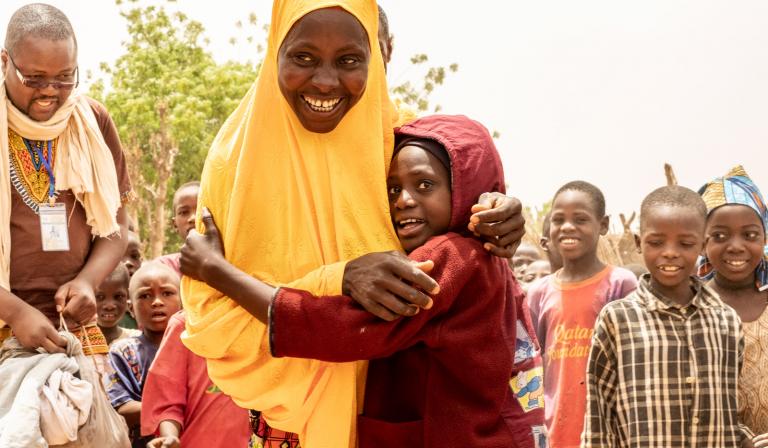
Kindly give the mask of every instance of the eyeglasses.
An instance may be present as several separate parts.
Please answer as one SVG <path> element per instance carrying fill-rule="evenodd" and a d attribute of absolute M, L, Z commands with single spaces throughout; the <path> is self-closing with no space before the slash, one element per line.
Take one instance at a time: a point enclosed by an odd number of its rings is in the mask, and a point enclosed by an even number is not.
<path fill-rule="evenodd" d="M 28 88 L 37 89 L 44 89 L 50 86 L 58 90 L 69 90 L 79 86 L 79 67 L 76 67 L 74 73 L 70 75 L 65 78 L 76 78 L 71 81 L 51 80 L 39 78 L 26 77 L 19 71 L 18 67 L 11 57 L 10 53 L 6 51 L 9 59 L 15 68 L 15 72 L 21 84 Z"/>

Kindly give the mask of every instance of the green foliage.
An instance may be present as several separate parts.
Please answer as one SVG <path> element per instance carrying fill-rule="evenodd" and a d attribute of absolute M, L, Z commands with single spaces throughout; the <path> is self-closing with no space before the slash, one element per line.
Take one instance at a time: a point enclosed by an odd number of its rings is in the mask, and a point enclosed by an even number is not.
<path fill-rule="evenodd" d="M 458 64 L 454 63 L 447 67 L 439 66 L 426 67 L 426 72 L 417 86 L 409 80 L 394 86 L 390 90 L 393 98 L 398 99 L 403 103 L 416 109 L 420 112 L 427 112 L 430 108 L 430 103 L 429 98 L 436 86 L 442 86 L 448 73 L 454 73 L 458 71 Z M 428 56 L 425 54 L 416 54 L 410 58 L 410 62 L 419 69 L 425 66 L 428 61 Z M 441 105 L 434 105 L 432 112 L 439 112 L 441 109 Z"/>
<path fill-rule="evenodd" d="M 252 63 L 229 62 L 218 64 L 204 46 L 202 23 L 189 19 L 183 12 L 168 12 L 163 6 L 131 7 L 121 12 L 126 21 L 130 38 L 124 43 L 125 53 L 111 66 L 102 63 L 102 69 L 111 79 L 110 88 L 106 90 L 103 79 L 92 84 L 90 94 L 105 102 L 117 126 L 129 163 L 135 164 L 132 170 L 134 185 L 142 203 L 149 201 L 164 203 L 169 211 L 174 189 L 185 182 L 199 178 L 210 143 L 225 119 L 234 109 L 256 77 L 258 68 Z M 169 227 L 169 217 L 160 227 L 143 225 L 153 221 L 148 207 L 138 207 L 137 213 L 143 240 L 152 240 L 151 233 L 163 228 L 171 239 L 163 251 L 173 251 L 178 243 Z M 164 162 L 171 162 L 167 173 L 162 169 Z"/>

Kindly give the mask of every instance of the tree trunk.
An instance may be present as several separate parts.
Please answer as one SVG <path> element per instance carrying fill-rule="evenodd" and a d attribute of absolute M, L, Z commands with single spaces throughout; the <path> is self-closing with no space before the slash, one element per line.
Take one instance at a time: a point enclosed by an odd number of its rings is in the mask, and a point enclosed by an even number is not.
<path fill-rule="evenodd" d="M 157 196 L 157 200 L 150 203 L 153 207 L 152 212 L 152 231 L 150 235 L 150 246 L 152 258 L 156 258 L 162 255 L 165 241 L 165 228 L 166 224 L 165 211 L 165 199 L 167 191 L 168 180 L 158 181 Z"/>
<path fill-rule="evenodd" d="M 143 211 L 143 195 L 140 187 L 145 183 L 141 172 L 141 147 L 131 140 L 124 148 L 124 154 L 129 177 L 131 181 L 135 196 L 133 203 L 129 204 L 127 210 L 130 221 L 130 226 L 135 233 L 139 234 L 140 226 L 139 217 L 140 211 Z"/>
<path fill-rule="evenodd" d="M 166 216 L 166 199 L 168 191 L 168 186 L 172 176 L 175 158 L 179 151 L 170 133 L 170 127 L 167 120 L 167 105 L 163 102 L 159 102 L 157 108 L 159 127 L 158 132 L 151 138 L 150 149 L 152 160 L 156 162 L 156 179 L 152 191 L 153 200 L 150 205 L 154 207 L 151 214 L 152 218 L 150 241 L 150 248 L 152 259 L 162 255 L 165 241 L 165 230 L 168 223 Z"/>

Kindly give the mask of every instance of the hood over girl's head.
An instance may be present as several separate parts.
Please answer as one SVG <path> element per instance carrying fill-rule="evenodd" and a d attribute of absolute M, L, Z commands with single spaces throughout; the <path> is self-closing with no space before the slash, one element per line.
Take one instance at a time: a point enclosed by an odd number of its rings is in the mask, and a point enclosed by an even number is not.
<path fill-rule="evenodd" d="M 388 181 L 390 208 L 394 226 L 406 251 L 412 250 L 425 242 L 430 237 L 450 231 L 463 232 L 468 224 L 472 206 L 483 192 L 495 191 L 504 192 L 504 176 L 501 161 L 490 134 L 481 124 L 462 115 L 434 115 L 412 121 L 396 130 L 396 146 Z"/>

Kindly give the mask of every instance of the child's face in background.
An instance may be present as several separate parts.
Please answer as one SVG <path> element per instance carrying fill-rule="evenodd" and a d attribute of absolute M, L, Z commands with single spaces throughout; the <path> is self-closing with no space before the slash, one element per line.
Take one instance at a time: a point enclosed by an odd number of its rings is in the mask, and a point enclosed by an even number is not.
<path fill-rule="evenodd" d="M 148 269 L 144 268 L 138 271 L 131 284 L 132 288 L 130 292 L 135 316 L 140 326 L 152 332 L 163 332 L 166 327 L 171 316 L 180 310 L 179 285 L 179 277 L 168 269 L 159 267 L 152 267 Z"/>
<path fill-rule="evenodd" d="M 524 272 L 522 281 L 526 283 L 532 282 L 538 279 L 551 274 L 551 266 L 549 261 L 543 260 L 537 260 L 528 265 Z"/>
<path fill-rule="evenodd" d="M 197 206 L 197 199 L 199 190 L 199 186 L 189 186 L 177 191 L 174 197 L 174 209 L 173 226 L 183 241 L 189 232 L 195 225 L 195 217 Z"/>
<path fill-rule="evenodd" d="M 346 114 L 361 98 L 366 88 L 370 55 L 369 43 L 365 29 L 354 16 L 340 9 L 328 8 L 312 11 L 297 21 L 282 42 L 278 56 L 278 82 L 281 92 L 303 126 L 310 132 L 325 133 L 332 131 Z"/>
<path fill-rule="evenodd" d="M 387 180 L 387 184 L 391 218 L 399 239 L 405 251 L 409 252 L 423 245 L 429 238 L 446 233 L 449 227 L 451 218 L 451 193 L 450 176 L 446 167 L 434 156 L 424 149 L 414 146 L 405 146 L 397 153 L 392 162 Z"/>
<path fill-rule="evenodd" d="M 143 260 L 143 255 L 142 257 L 140 242 L 137 234 L 129 230 L 127 233 L 128 244 L 122 260 L 128 271 L 131 277 L 141 265 Z"/>
<path fill-rule="evenodd" d="M 554 244 L 562 259 L 572 262 L 595 255 L 600 235 L 606 235 L 608 228 L 608 216 L 597 216 L 596 206 L 592 198 L 587 193 L 576 190 L 566 190 L 557 195 L 553 202 L 551 216 L 550 234 L 551 240 L 550 244 Z"/>
<path fill-rule="evenodd" d="M 546 216 L 546 224 L 543 228 L 542 234 L 539 243 L 539 245 L 546 255 L 550 263 L 551 268 L 555 270 L 562 266 L 562 258 L 557 249 L 557 245 L 552 242 L 550 237 L 551 227 L 550 221 L 552 216 Z"/>
<path fill-rule="evenodd" d="M 659 205 L 649 209 L 642 218 L 640 241 L 640 248 L 645 264 L 651 275 L 654 288 L 667 297 L 680 303 L 686 303 L 691 294 L 689 276 L 693 273 L 698 257 L 704 247 L 704 219 L 693 208 Z"/>
<path fill-rule="evenodd" d="M 754 284 L 755 276 L 755 270 L 763 257 L 766 240 L 762 223 L 756 212 L 748 206 L 732 204 L 719 207 L 711 212 L 707 221 L 707 237 L 705 249 L 708 257 L 714 268 L 719 279 L 735 286 Z"/>
<path fill-rule="evenodd" d="M 529 265 L 535 261 L 541 258 L 535 247 L 527 243 L 521 243 L 511 260 L 511 266 L 518 280 L 522 280 L 525 272 Z"/>
<path fill-rule="evenodd" d="M 95 292 L 97 316 L 97 323 L 100 327 L 111 328 L 117 325 L 124 315 L 128 307 L 128 286 L 129 278 L 123 269 L 123 275 L 111 275 L 105 279 Z"/>

